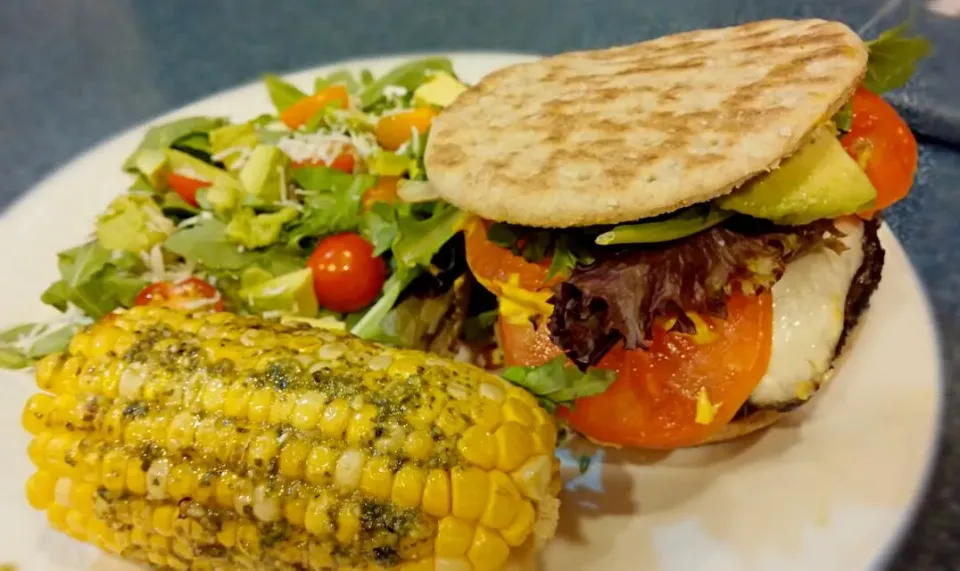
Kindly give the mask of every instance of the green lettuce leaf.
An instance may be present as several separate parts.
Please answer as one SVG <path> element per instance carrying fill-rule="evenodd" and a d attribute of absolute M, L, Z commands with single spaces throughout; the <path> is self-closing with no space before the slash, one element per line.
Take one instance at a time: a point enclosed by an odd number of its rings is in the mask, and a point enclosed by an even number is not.
<path fill-rule="evenodd" d="M 65 312 L 69 303 L 73 304 L 90 317 L 96 319 L 118 307 L 131 307 L 136 296 L 147 283 L 140 276 L 144 268 L 139 258 L 128 252 L 115 253 L 94 242 L 59 253 L 58 262 L 61 279 L 48 287 L 40 297 L 43 302 Z"/>
<path fill-rule="evenodd" d="M 207 270 L 213 272 L 232 272 L 256 265 L 276 275 L 302 268 L 304 264 L 304 253 L 300 250 L 279 245 L 261 250 L 247 250 L 240 248 L 228 238 L 226 231 L 226 225 L 219 220 L 209 219 L 179 230 L 164 242 L 164 249 L 181 257 L 188 261 L 202 266 Z"/>
<path fill-rule="evenodd" d="M 868 90 L 879 94 L 901 87 L 907 83 L 915 70 L 918 61 L 931 53 L 932 45 L 927 39 L 920 36 L 907 37 L 909 22 L 883 32 L 874 40 L 867 42 L 869 53 L 867 70 L 863 84 Z"/>
<path fill-rule="evenodd" d="M 363 216 L 362 229 L 362 234 L 374 247 L 374 255 L 379 256 L 391 249 L 399 233 L 396 211 L 393 205 L 385 202 L 375 202 Z"/>
<path fill-rule="evenodd" d="M 597 368 L 591 368 L 584 372 L 569 364 L 565 356 L 557 356 L 545 364 L 534 367 L 513 366 L 506 369 L 502 375 L 505 379 L 537 396 L 543 407 L 552 412 L 558 405 L 572 407 L 576 399 L 603 393 L 616 378 L 616 372 Z"/>
<path fill-rule="evenodd" d="M 430 72 L 445 72 L 453 75 L 453 68 L 449 59 L 432 57 L 412 61 L 399 65 L 371 83 L 365 86 L 359 94 L 360 106 L 365 110 L 383 99 L 383 88 L 392 85 L 403 87 L 412 93 L 416 88 L 427 80 Z"/>
<path fill-rule="evenodd" d="M 305 167 L 293 170 L 293 177 L 297 184 L 307 191 L 303 198 L 304 207 L 300 215 L 286 230 L 284 240 L 289 246 L 300 246 L 305 240 L 345 231 L 356 231 L 362 224 L 363 216 L 361 207 L 363 194 L 376 183 L 377 177 L 370 175 L 353 175 L 325 167 Z"/>
<path fill-rule="evenodd" d="M 140 144 L 128 157 L 123 164 L 124 171 L 132 172 L 136 170 L 135 158 L 140 151 L 145 149 L 160 150 L 174 146 L 182 140 L 190 139 L 195 146 L 197 140 L 194 136 L 201 136 L 205 138 L 210 131 L 227 123 L 226 119 L 211 117 L 187 117 L 151 127 L 147 132 Z"/>
<path fill-rule="evenodd" d="M 569 276 L 577 266 L 586 266 L 593 263 L 594 258 L 589 249 L 589 244 L 592 243 L 595 232 L 586 232 L 582 230 L 571 232 L 522 227 L 498 222 L 489 226 L 487 235 L 488 239 L 499 246 L 510 249 L 515 255 L 522 256 L 527 262 L 538 263 L 550 258 L 551 262 L 548 271 L 547 280 L 556 275 Z"/>
<path fill-rule="evenodd" d="M 340 84 L 344 85 L 351 94 L 356 93 L 361 89 L 362 85 L 350 71 L 345 69 L 341 69 L 333 72 L 325 77 L 322 76 L 315 79 L 314 88 L 315 92 L 319 92 L 332 85 Z"/>
<path fill-rule="evenodd" d="M 408 267 L 420 266 L 429 267 L 434 254 L 448 241 L 461 230 L 468 217 L 467 213 L 443 202 L 437 202 L 433 207 L 433 213 L 427 219 L 418 219 L 407 211 L 397 218 L 398 236 L 392 248 L 397 264 Z M 401 207 L 411 208 L 402 203 Z"/>
<path fill-rule="evenodd" d="M 270 98 L 276 108 L 279 114 L 307 95 L 299 89 L 278 76 L 270 74 L 265 74 L 263 78 Z"/>

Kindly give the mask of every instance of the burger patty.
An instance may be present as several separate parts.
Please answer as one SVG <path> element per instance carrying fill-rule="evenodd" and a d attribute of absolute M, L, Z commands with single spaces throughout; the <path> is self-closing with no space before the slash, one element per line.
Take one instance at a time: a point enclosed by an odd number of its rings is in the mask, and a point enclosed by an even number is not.
<path fill-rule="evenodd" d="M 879 222 L 874 220 L 862 223 L 862 235 L 860 239 L 861 260 L 846 291 L 846 295 L 843 305 L 842 326 L 832 350 L 832 354 L 825 370 L 819 371 L 811 371 L 809 377 L 802 380 L 809 389 L 808 394 L 796 394 L 786 398 L 776 398 L 775 387 L 760 385 L 773 381 L 765 377 L 755 392 L 736 414 L 733 420 L 742 419 L 762 410 L 789 411 L 805 403 L 829 373 L 849 338 L 851 332 L 868 306 L 870 298 L 877 287 L 881 277 L 885 254 L 878 237 Z M 775 286 L 774 299 L 776 305 L 777 293 Z"/>

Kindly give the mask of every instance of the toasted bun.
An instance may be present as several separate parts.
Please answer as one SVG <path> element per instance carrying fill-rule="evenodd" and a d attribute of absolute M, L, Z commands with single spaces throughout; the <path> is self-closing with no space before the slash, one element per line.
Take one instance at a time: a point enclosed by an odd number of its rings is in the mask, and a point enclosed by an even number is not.
<path fill-rule="evenodd" d="M 725 194 L 795 151 L 810 131 L 847 101 L 865 73 L 868 51 L 859 37 L 843 23 L 818 20 L 769 20 L 720 29 L 692 31 L 624 47 L 568 53 L 495 71 L 463 94 L 434 120 L 424 160 L 432 183 L 441 196 L 457 206 L 490 219 L 539 227 L 564 227 L 625 222 L 668 212 Z"/>

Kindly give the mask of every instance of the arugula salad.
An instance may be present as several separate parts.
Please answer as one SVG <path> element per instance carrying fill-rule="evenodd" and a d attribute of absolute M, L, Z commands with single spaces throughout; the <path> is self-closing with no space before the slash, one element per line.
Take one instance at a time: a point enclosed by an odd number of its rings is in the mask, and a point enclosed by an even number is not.
<path fill-rule="evenodd" d="M 443 353 L 453 351 L 468 309 L 469 289 L 460 231 L 467 215 L 447 203 L 428 199 L 422 157 L 432 118 L 466 89 L 444 57 L 407 62 L 379 77 L 342 70 L 316 79 L 309 93 L 271 74 L 263 79 L 275 111 L 238 123 L 219 117 L 185 117 L 152 127 L 122 165 L 133 181 L 128 190 L 113 200 L 97 219 L 91 240 L 58 254 L 59 279 L 42 293 L 42 301 L 64 313 L 58 322 L 18 325 L 0 334 L 0 367 L 19 369 L 67 346 L 75 330 L 117 309 L 161 301 L 187 310 L 214 309 L 310 323 L 347 331 L 366 339 Z"/>

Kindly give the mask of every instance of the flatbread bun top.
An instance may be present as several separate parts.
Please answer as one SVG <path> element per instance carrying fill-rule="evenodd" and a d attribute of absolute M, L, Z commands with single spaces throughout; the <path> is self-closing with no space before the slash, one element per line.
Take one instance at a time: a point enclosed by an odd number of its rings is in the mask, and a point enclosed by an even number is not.
<path fill-rule="evenodd" d="M 465 92 L 434 120 L 424 159 L 429 177 L 440 196 L 458 207 L 493 220 L 540 227 L 563 227 L 618 223 L 654 216 L 721 196 L 793 153 L 811 130 L 834 113 L 848 100 L 865 73 L 868 52 L 862 40 L 842 22 L 814 20 L 765 20 L 728 28 L 694 31 L 611 49 L 567 53 L 498 70 Z"/>

